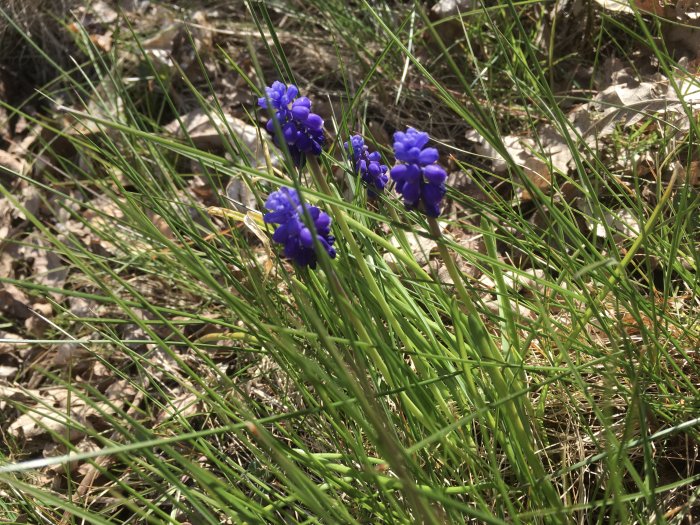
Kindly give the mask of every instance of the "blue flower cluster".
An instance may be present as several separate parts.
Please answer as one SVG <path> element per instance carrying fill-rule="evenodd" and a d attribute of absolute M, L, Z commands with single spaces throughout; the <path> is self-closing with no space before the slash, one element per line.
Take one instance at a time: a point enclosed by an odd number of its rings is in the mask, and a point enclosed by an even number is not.
<path fill-rule="evenodd" d="M 370 196 L 382 191 L 388 182 L 388 176 L 386 173 L 389 168 L 385 165 L 381 164 L 381 158 L 380 153 L 376 151 L 369 153 L 368 148 L 363 139 L 360 135 L 354 135 L 349 142 L 345 142 L 344 146 L 347 153 L 352 155 L 351 159 L 354 170 L 356 174 L 360 174 L 362 181 L 369 187 L 368 192 Z"/>
<path fill-rule="evenodd" d="M 283 187 L 269 195 L 264 207 L 270 211 L 263 216 L 265 222 L 277 225 L 272 240 L 284 246 L 284 255 L 299 265 L 315 268 L 317 261 L 316 247 L 318 242 L 332 259 L 337 255 L 333 245 L 335 240 L 330 231 L 331 218 L 317 207 L 303 204 L 295 189 Z M 418 208 L 431 217 L 439 217 L 442 201 L 446 191 L 445 183 L 447 175 L 445 169 L 438 164 L 439 155 L 436 148 L 426 147 L 430 139 L 427 133 L 409 127 L 406 132 L 395 132 L 393 146 L 397 163 L 389 172 L 407 209 Z M 311 111 L 311 101 L 306 97 L 299 97 L 299 89 L 294 85 L 277 81 L 265 89 L 266 96 L 258 99 L 259 107 L 275 111 L 265 128 L 272 134 L 277 145 L 286 144 L 295 164 L 301 168 L 307 155 L 320 155 L 325 141 L 322 118 Z M 344 144 L 355 172 L 366 185 L 370 196 L 383 191 L 388 181 L 388 167 L 381 163 L 380 152 L 370 152 L 361 135 L 354 135 Z M 313 223 L 312 229 L 305 222 L 306 213 Z M 281 129 L 281 136 L 276 132 Z"/>
<path fill-rule="evenodd" d="M 312 231 L 306 225 L 303 220 L 305 209 L 313 222 L 317 240 L 332 259 L 336 256 L 336 251 L 332 246 L 335 240 L 330 233 L 331 218 L 316 206 L 302 205 L 297 191 L 292 188 L 284 187 L 270 194 L 265 204 L 268 213 L 264 215 L 263 220 L 267 223 L 279 224 L 271 238 L 276 242 L 284 245 L 284 255 L 301 266 L 316 267 L 317 258 Z"/>
<path fill-rule="evenodd" d="M 395 132 L 393 146 L 396 159 L 402 162 L 391 169 L 391 177 L 396 183 L 396 189 L 402 195 L 405 206 L 409 209 L 416 208 L 420 202 L 423 206 L 423 211 L 429 216 L 437 218 L 440 214 L 440 207 L 442 199 L 446 193 L 445 182 L 447 175 L 444 169 L 437 162 L 439 155 L 437 149 L 425 147 L 429 140 L 428 134 L 409 127 L 406 132 Z"/>
<path fill-rule="evenodd" d="M 275 120 L 279 123 L 283 139 L 287 146 L 294 163 L 298 166 L 302 166 L 306 155 L 320 155 L 325 139 L 323 129 L 323 119 L 318 115 L 311 112 L 311 100 L 307 97 L 298 97 L 299 91 L 295 85 L 291 84 L 288 86 L 276 80 L 270 87 L 265 88 L 266 96 L 258 99 L 259 106 L 264 109 L 268 109 L 268 102 L 275 111 L 274 117 L 267 122 L 266 128 L 273 136 L 275 142 L 279 148 L 281 144 L 275 128 Z"/>

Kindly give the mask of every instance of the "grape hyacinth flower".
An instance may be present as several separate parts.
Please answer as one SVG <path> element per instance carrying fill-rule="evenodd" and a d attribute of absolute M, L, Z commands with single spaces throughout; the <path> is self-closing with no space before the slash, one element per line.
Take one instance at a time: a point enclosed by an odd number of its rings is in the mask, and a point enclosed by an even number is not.
<path fill-rule="evenodd" d="M 381 164 L 381 158 L 380 153 L 376 151 L 369 153 L 368 146 L 364 143 L 364 139 L 359 135 L 354 135 L 349 142 L 345 142 L 344 146 L 347 153 L 352 155 L 351 159 L 354 170 L 356 174 L 360 174 L 362 180 L 368 187 L 368 194 L 372 197 L 383 190 L 388 181 L 388 176 L 386 173 L 389 168 L 385 165 Z"/>
<path fill-rule="evenodd" d="M 292 84 L 288 86 L 276 80 L 271 86 L 265 88 L 266 96 L 258 99 L 258 105 L 264 109 L 268 109 L 268 101 L 271 106 L 269 109 L 275 110 L 273 117 L 267 122 L 266 129 L 272 135 L 276 146 L 281 147 L 280 137 L 278 137 L 275 125 L 276 119 L 282 132 L 282 137 L 296 166 L 302 166 L 306 155 L 320 155 L 325 139 L 323 129 L 323 119 L 318 115 L 311 112 L 311 100 L 306 97 L 297 97 L 299 93 L 298 87 Z"/>
<path fill-rule="evenodd" d="M 438 217 L 440 213 L 440 207 L 442 199 L 446 193 L 445 182 L 447 175 L 445 170 L 437 163 L 439 156 L 437 149 L 425 147 L 429 140 L 428 134 L 409 127 L 406 132 L 395 132 L 393 145 L 396 159 L 401 162 L 391 169 L 391 177 L 396 183 L 397 190 L 402 196 L 406 207 L 411 210 L 422 203 L 424 212 L 431 217 Z"/>
<path fill-rule="evenodd" d="M 312 232 L 303 221 L 305 209 L 313 222 L 317 240 L 331 258 L 335 258 L 336 252 L 332 246 L 335 240 L 330 233 L 331 218 L 317 207 L 308 205 L 303 206 L 295 189 L 287 187 L 283 187 L 270 194 L 265 204 L 266 209 L 270 211 L 262 217 L 265 223 L 279 224 L 272 237 L 273 241 L 284 245 L 283 252 L 285 256 L 301 266 L 316 267 L 317 256 Z"/>

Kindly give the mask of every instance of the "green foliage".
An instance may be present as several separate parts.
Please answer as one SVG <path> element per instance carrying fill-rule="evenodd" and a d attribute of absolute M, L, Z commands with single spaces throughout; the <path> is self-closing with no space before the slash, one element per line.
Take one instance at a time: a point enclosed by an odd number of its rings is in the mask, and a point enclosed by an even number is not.
<path fill-rule="evenodd" d="M 249 2 L 244 26 L 263 34 L 264 45 L 249 44 L 250 64 L 221 49 L 216 57 L 248 87 L 261 88 L 276 78 L 324 84 L 323 70 L 300 70 L 288 55 L 276 15 L 283 11 L 302 41 L 323 32 L 344 79 L 333 115 L 323 115 L 339 139 L 304 172 L 256 164 L 229 125 L 203 61 L 197 61 L 198 83 L 177 69 L 163 72 L 135 34 L 122 34 L 111 53 L 99 54 L 84 31 L 76 37 L 90 59 L 46 86 L 35 99 L 54 100 L 65 123 L 29 114 L 24 106 L 4 108 L 51 132 L 42 149 L 51 160 L 40 176 L 13 174 L 42 192 L 43 205 L 55 219 L 48 223 L 1 183 L 0 190 L 71 271 L 69 280 L 58 290 L 39 279 L 0 278 L 0 282 L 51 302 L 55 313 L 45 337 L 31 343 L 48 346 L 70 343 L 89 361 L 100 364 L 128 402 L 74 373 L 77 362 L 57 367 L 40 361 L 32 371 L 92 414 L 89 423 L 48 407 L 52 419 L 64 425 L 49 436 L 64 453 L 39 458 L 5 432 L 0 450 L 0 518 L 42 523 L 290 523 L 671 523 L 670 506 L 688 504 L 678 516 L 689 516 L 699 489 L 697 467 L 680 459 L 698 446 L 698 318 L 698 192 L 679 174 L 656 185 L 653 201 L 627 191 L 599 151 L 581 151 L 554 84 L 564 75 L 567 52 L 536 44 L 545 4 L 504 2 L 434 22 L 421 7 L 362 1 L 288 3 Z M 359 192 L 349 201 L 347 189 L 357 188 L 348 166 L 334 156 L 351 130 L 361 130 L 378 98 L 397 103 L 395 128 L 412 125 L 426 103 L 432 109 L 431 132 L 454 157 L 454 170 L 470 174 L 479 196 L 452 188 L 448 194 L 457 212 L 442 225 L 404 209 L 389 192 L 369 206 Z M 254 233 L 255 214 L 211 211 L 190 191 L 195 175 L 180 166 L 195 166 L 221 209 L 230 207 L 223 195 L 228 179 L 241 180 L 260 204 L 276 186 L 295 184 L 333 216 L 338 259 L 321 258 L 317 272 L 297 269 L 270 255 Z M 514 130 L 533 132 L 542 121 L 560 129 L 573 155 L 573 169 L 552 183 L 574 185 L 588 204 L 587 210 L 536 187 L 510 154 L 501 137 Z M 541 223 L 533 224 L 512 192 L 504 196 L 493 176 L 464 151 L 464 141 L 439 130 L 473 128 L 508 162 L 512 186 L 529 192 Z M 197 147 L 194 137 L 175 138 L 162 127 L 181 112 L 173 85 L 218 124 L 226 156 Z M 678 161 L 687 166 L 698 143 L 694 121 L 682 145 L 669 146 L 663 132 L 645 133 L 642 122 L 634 136 L 615 134 L 617 151 L 670 150 L 659 171 Z M 635 218 L 638 228 L 626 239 L 614 235 L 605 217 L 622 209 Z M 436 240 L 439 271 L 421 264 L 411 240 Z M 647 18 L 637 17 L 627 36 L 654 46 Z M 119 54 L 124 47 L 137 55 L 143 75 L 135 84 Z M 492 281 L 494 301 L 485 303 L 482 282 L 460 273 L 464 263 Z M 100 312 L 78 315 L 67 305 L 69 297 L 100 306 Z M 31 413 L 37 409 L 21 398 L 8 397 L 8 410 Z M 87 437 L 94 447 L 83 451 L 65 429 Z M 587 221 L 601 224 L 607 235 L 595 236 L 580 226 Z M 48 468 L 60 481 L 51 487 L 36 478 Z M 654 54 L 668 71 L 674 59 L 655 46 Z M 60 228 L 61 219 L 83 226 L 85 235 Z M 483 250 L 461 241 L 465 232 L 482 240 Z M 599 42 L 590 62 L 613 45 Z M 457 31 L 452 42 L 442 38 L 447 27 Z M 251 88 L 250 123 L 257 123 Z M 601 34 L 615 21 L 602 17 Z M 528 279 L 525 292 L 512 282 Z M 537 274 L 517 263 L 527 259 Z M 109 251 L 90 248 L 108 242 Z"/>

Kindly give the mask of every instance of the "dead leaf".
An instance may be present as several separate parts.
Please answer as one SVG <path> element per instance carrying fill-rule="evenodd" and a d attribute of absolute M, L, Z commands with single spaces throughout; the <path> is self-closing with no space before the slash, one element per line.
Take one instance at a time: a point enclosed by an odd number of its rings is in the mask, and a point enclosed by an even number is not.
<path fill-rule="evenodd" d="M 22 207 L 22 209 L 16 208 L 16 216 L 24 220 L 27 220 L 27 213 L 35 217 L 41 205 L 41 198 L 42 198 L 40 190 L 36 187 L 32 185 L 27 185 L 22 187 L 19 200 Z"/>
<path fill-rule="evenodd" d="M 86 348 L 84 344 L 72 342 L 68 341 L 68 342 L 56 345 L 56 352 L 52 363 L 55 366 L 61 367 L 78 362 L 85 365 L 84 361 L 91 356 L 91 352 Z"/>
<path fill-rule="evenodd" d="M 430 9 L 430 18 L 436 22 L 436 27 L 441 39 L 445 42 L 453 41 L 464 35 L 464 29 L 461 21 L 457 18 L 459 14 L 467 14 L 472 11 L 480 5 L 476 0 L 440 0 Z M 433 40 L 429 32 L 428 37 L 431 44 Z"/>
<path fill-rule="evenodd" d="M 686 169 L 679 168 L 681 169 L 679 180 L 681 184 L 686 182 L 691 186 L 700 189 L 700 161 L 694 160 L 689 163 Z"/>
<path fill-rule="evenodd" d="M 602 90 L 588 103 L 577 106 L 567 115 L 570 126 L 569 135 L 579 142 L 574 146 L 584 153 L 589 149 L 597 152 L 607 139 L 618 129 L 627 129 L 644 119 L 656 119 L 676 134 L 678 140 L 689 131 L 690 125 L 686 110 L 681 102 L 691 106 L 700 105 L 700 80 L 696 77 L 685 74 L 676 79 L 677 91 L 667 78 L 658 73 L 642 76 L 616 59 L 610 59 L 601 66 L 602 75 L 599 80 Z M 546 124 L 538 129 L 536 138 L 509 135 L 502 138 L 503 147 L 515 164 L 522 167 L 524 173 L 532 183 L 546 194 L 550 191 L 553 175 L 567 172 L 572 162 L 571 150 L 558 130 Z M 493 172 L 501 174 L 508 170 L 509 164 L 497 150 L 475 131 L 469 131 L 466 138 L 475 142 L 474 148 L 477 153 L 490 160 Z M 569 202 L 580 194 L 572 185 L 561 186 L 561 198 Z M 519 190 L 521 200 L 530 200 L 531 196 L 528 191 Z M 618 156 L 617 161 L 623 165 L 634 160 Z"/>
<path fill-rule="evenodd" d="M 189 180 L 188 189 L 191 195 L 193 195 L 196 201 L 208 206 L 216 205 L 220 202 L 217 194 L 212 187 L 207 178 L 201 175 L 196 175 Z M 196 171 L 198 164 L 193 164 L 193 171 Z"/>
<path fill-rule="evenodd" d="M 196 147 L 224 150 L 224 141 L 229 141 L 233 144 L 239 144 L 243 149 L 242 153 L 247 156 L 252 164 L 257 167 L 265 166 L 266 162 L 259 128 L 227 114 L 223 116 L 217 113 L 208 113 L 199 108 L 171 122 L 164 127 L 165 131 L 177 137 L 182 138 L 186 137 L 193 142 Z M 275 156 L 272 161 L 279 162 L 279 157 Z M 235 140 L 231 139 L 231 134 L 235 135 Z"/>
<path fill-rule="evenodd" d="M 87 402 L 84 393 L 68 390 L 62 387 L 52 387 L 45 389 L 30 389 L 0 384 L 0 398 L 6 398 L 9 402 L 14 401 L 22 407 L 23 413 L 8 426 L 7 431 L 16 438 L 31 441 L 43 438 L 48 434 L 55 434 L 73 442 L 85 435 L 83 429 L 93 428 L 93 424 L 103 420 L 105 414 L 113 414 L 134 397 L 134 390 L 120 385 L 106 392 L 110 403 L 97 401 Z"/>
<path fill-rule="evenodd" d="M 109 400 L 130 399 L 136 396 L 138 392 L 137 388 L 128 380 L 123 379 L 121 380 L 115 381 L 106 388 L 105 394 Z"/>
<path fill-rule="evenodd" d="M 504 273 L 503 277 L 506 287 L 525 296 L 530 296 L 543 293 L 546 287 L 541 283 L 545 275 L 545 270 L 531 268 L 521 272 L 512 271 Z"/>
<path fill-rule="evenodd" d="M 627 0 L 595 0 L 596 3 L 604 9 L 611 12 L 630 14 L 634 15 L 634 10 L 633 6 L 637 9 L 643 12 L 664 16 L 665 10 L 665 2 L 662 0 L 632 0 L 633 3 Z"/>
<path fill-rule="evenodd" d="M 29 308 L 30 301 L 27 295 L 20 289 L 14 285 L 7 283 L 0 283 L 0 313 L 13 318 L 23 320 L 27 319 L 31 316 L 31 312 Z"/>
<path fill-rule="evenodd" d="M 84 434 L 80 427 L 88 425 L 86 417 L 86 405 L 77 399 L 72 398 L 70 411 L 66 404 L 68 397 L 67 391 L 59 388 L 41 392 L 38 397 L 32 396 L 33 400 L 40 403 L 33 406 L 9 425 L 8 430 L 10 434 L 19 439 L 32 440 L 49 433 L 58 435 L 73 442 Z"/>
<path fill-rule="evenodd" d="M 18 157 L 7 151 L 0 149 L 0 174 L 4 175 L 3 171 L 7 170 L 15 174 L 23 174 L 25 171 L 26 162 L 21 158 Z"/>
<path fill-rule="evenodd" d="M 270 243 L 270 239 L 266 233 L 262 231 L 260 227 L 258 222 L 252 212 L 245 213 L 244 222 L 245 226 L 261 241 L 263 245 L 266 249 L 268 255 L 272 257 L 272 253 Z"/>
<path fill-rule="evenodd" d="M 597 236 L 601 238 L 608 238 L 608 229 L 616 243 L 627 242 L 636 238 L 641 234 L 640 225 L 636 217 L 630 211 L 623 209 L 610 211 L 605 209 L 602 219 L 596 216 L 594 211 L 587 200 L 581 199 L 577 201 L 577 206 L 583 213 L 586 218 L 586 226 Z"/>
<path fill-rule="evenodd" d="M 31 262 L 33 271 L 31 277 L 34 282 L 53 288 L 63 288 L 64 284 L 69 272 L 68 267 L 64 265 L 62 260 L 55 252 L 51 250 L 48 242 L 42 238 L 39 233 L 34 233 L 27 237 L 25 242 L 18 250 L 18 255 Z M 51 296 L 58 301 L 62 300 L 63 295 L 57 292 L 50 292 Z"/>
<path fill-rule="evenodd" d="M 171 68 L 173 60 L 188 77 L 199 75 L 199 61 L 207 62 L 206 58 L 213 50 L 213 29 L 208 22 L 204 11 L 196 11 L 191 16 L 191 24 L 173 20 L 169 13 L 163 9 L 162 16 L 167 18 L 160 21 L 162 27 L 166 23 L 165 27 L 151 37 L 143 41 L 142 45 L 153 62 L 162 68 Z"/>
<path fill-rule="evenodd" d="M 174 418 L 178 418 L 187 419 L 197 414 L 201 409 L 201 403 L 199 398 L 195 395 L 189 392 L 185 392 L 171 399 L 168 403 L 159 413 L 156 419 L 156 426 Z"/>
<path fill-rule="evenodd" d="M 233 205 L 234 209 L 243 213 L 257 209 L 257 204 L 255 196 L 246 182 L 242 178 L 232 177 L 226 187 L 226 196 L 228 201 Z"/>
<path fill-rule="evenodd" d="M 0 355 L 7 354 L 15 351 L 20 346 L 18 343 L 12 342 L 15 341 L 24 339 L 18 335 L 8 332 L 0 330 Z"/>
<path fill-rule="evenodd" d="M 606 11 L 622 13 L 633 14 L 634 12 L 626 0 L 595 0 L 596 4 L 597 4 Z"/>
<path fill-rule="evenodd" d="M 148 344 L 147 347 L 150 351 L 149 356 L 149 362 L 153 364 L 156 371 L 155 377 L 161 376 L 164 371 L 171 375 L 176 377 L 180 375 L 180 366 L 177 360 L 169 353 L 159 346 L 152 344 Z"/>
<path fill-rule="evenodd" d="M 510 307 L 513 314 L 515 314 L 519 321 L 523 322 L 535 320 L 538 314 L 534 311 L 521 304 L 511 301 Z M 501 303 L 497 300 L 492 299 L 484 301 L 484 306 L 494 314 L 500 317 L 501 313 Z"/>
<path fill-rule="evenodd" d="M 98 22 L 105 25 L 110 25 L 114 23 L 118 20 L 119 15 L 117 11 L 111 7 L 108 3 L 103 0 L 97 0 L 90 4 L 89 14 Z"/>
<path fill-rule="evenodd" d="M 14 376 L 19 369 L 18 367 L 4 365 L 0 365 L 0 379 L 6 379 L 11 377 Z"/>
<path fill-rule="evenodd" d="M 72 460 L 49 466 L 47 470 L 55 475 L 65 473 L 67 469 L 73 472 L 77 471 L 82 475 L 82 470 L 92 465 L 83 461 Z M 48 442 L 43 446 L 42 455 L 44 458 L 57 457 L 63 456 L 69 453 L 68 449 L 65 444 L 61 443 Z M 99 449 L 98 445 L 88 438 L 84 438 L 74 445 L 74 450 L 71 455 L 84 452 L 91 452 Z"/>
<path fill-rule="evenodd" d="M 547 194 L 550 190 L 552 177 L 550 166 L 555 172 L 564 174 L 568 173 L 569 165 L 573 158 L 570 149 L 559 133 L 551 126 L 543 126 L 538 132 L 537 140 L 527 137 L 521 137 L 510 135 L 503 137 L 503 145 L 514 163 L 522 168 L 525 175 L 532 184 Z M 502 174 L 508 170 L 509 164 L 503 156 L 490 144 L 485 141 L 477 132 L 472 130 L 467 134 L 467 138 L 474 141 L 476 152 L 490 160 L 492 164 L 492 170 L 496 173 Z M 521 200 L 528 200 L 532 198 L 529 191 L 521 187 L 519 191 Z"/>
<path fill-rule="evenodd" d="M 146 50 L 171 50 L 173 45 L 174 40 L 180 30 L 180 24 L 173 22 L 168 23 L 164 20 L 164 27 L 151 37 L 142 41 L 141 45 Z"/>
<path fill-rule="evenodd" d="M 51 322 L 50 320 L 53 315 L 53 307 L 47 302 L 41 302 L 41 301 L 33 304 L 30 310 L 32 315 L 25 320 L 25 329 L 31 334 L 38 337 L 42 337 L 51 326 Z"/>
<path fill-rule="evenodd" d="M 674 1 L 656 0 L 632 0 L 631 4 L 629 0 L 594 0 L 597 4 L 607 11 L 629 15 L 634 15 L 634 9 L 638 10 L 643 14 L 655 15 L 661 26 L 665 46 L 671 54 L 681 54 L 677 51 L 690 51 L 696 58 L 700 51 L 700 3 L 696 0 L 678 0 Z"/>
<path fill-rule="evenodd" d="M 112 31 L 108 31 L 103 34 L 91 34 L 90 37 L 91 42 L 97 47 L 103 51 L 107 53 L 112 49 Z"/>
<path fill-rule="evenodd" d="M 0 239 L 4 240 L 8 239 L 10 234 L 12 221 L 12 212 L 14 208 L 10 202 L 7 198 L 0 198 Z"/>
<path fill-rule="evenodd" d="M 69 297 L 68 301 L 70 313 L 74 316 L 80 318 L 95 316 L 95 312 L 99 303 L 80 297 Z"/>
<path fill-rule="evenodd" d="M 430 254 L 437 247 L 437 243 L 428 237 L 419 235 L 415 233 L 406 232 L 406 240 L 411 254 L 420 266 L 425 266 L 430 259 Z M 398 262 L 395 255 L 390 252 L 386 252 L 383 257 L 386 262 L 391 268 L 395 269 Z M 394 236 L 390 240 L 391 244 L 401 251 L 403 248 L 398 238 Z M 444 222 L 440 229 L 444 231 Z"/>
<path fill-rule="evenodd" d="M 436 17 L 441 18 L 452 16 L 472 10 L 478 5 L 474 0 L 439 0 L 431 9 L 431 11 Z"/>

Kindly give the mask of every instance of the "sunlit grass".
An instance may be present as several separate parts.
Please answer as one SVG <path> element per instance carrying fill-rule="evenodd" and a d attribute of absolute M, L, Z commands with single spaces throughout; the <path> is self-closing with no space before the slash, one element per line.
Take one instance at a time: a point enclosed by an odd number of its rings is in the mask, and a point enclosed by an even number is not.
<path fill-rule="evenodd" d="M 180 113 L 173 85 L 210 116 L 224 113 L 203 62 L 198 83 L 158 68 L 135 34 L 122 34 L 118 46 L 138 55 L 142 82 L 114 55 L 100 55 L 83 32 L 76 36 L 89 59 L 34 96 L 54 101 L 60 120 L 37 120 L 24 107 L 6 108 L 51 131 L 47 169 L 14 176 L 41 190 L 46 211 L 27 210 L 11 185 L 0 189 L 72 272 L 60 290 L 36 278 L 0 280 L 52 304 L 54 315 L 43 338 L 28 336 L 15 344 L 70 348 L 71 358 L 59 365 L 49 360 L 27 365 L 12 385 L 35 376 L 33 390 L 7 396 L 3 428 L 24 412 L 51 428 L 44 439 L 60 446 L 52 457 L 28 450 L 11 431 L 1 433 L 0 518 L 35 523 L 384 523 L 681 523 L 698 491 L 697 453 L 698 359 L 698 193 L 680 167 L 655 187 L 655 198 L 642 197 L 642 183 L 624 184 L 601 152 L 583 148 L 552 84 L 556 71 L 555 51 L 536 42 L 538 4 L 508 2 L 434 23 L 422 9 L 373 3 L 310 2 L 304 8 L 250 3 L 245 26 L 262 33 L 264 44 L 248 42 L 249 64 L 223 51 L 216 56 L 252 90 L 246 107 L 251 125 L 264 117 L 252 104 L 262 88 L 277 78 L 303 86 L 328 85 L 328 70 L 300 70 L 301 58 L 285 54 L 287 32 L 275 26 L 278 7 L 310 42 L 323 28 L 337 61 L 338 84 L 322 93 L 303 92 L 334 111 L 325 116 L 330 145 L 319 161 L 296 173 L 288 163 L 255 165 L 241 139 L 221 125 L 221 151 L 210 152 L 163 132 L 163 115 Z M 441 149 L 443 163 L 470 176 L 479 196 L 451 187 L 447 196 L 456 212 L 444 215 L 444 234 L 417 212 L 406 212 L 392 191 L 368 205 L 346 162 L 335 155 L 351 131 L 370 131 L 378 100 L 397 105 L 394 128 L 428 127 Z M 260 215 L 228 212 L 225 188 L 231 178 L 242 180 L 259 204 L 279 185 L 298 185 L 309 200 L 333 215 L 338 259 L 321 258 L 318 270 L 299 269 L 272 255 L 259 239 Z M 509 133 L 535 134 L 544 122 L 559 130 L 573 155 L 572 169 L 552 183 L 575 185 L 579 201 L 557 198 L 533 184 L 505 147 L 502 137 Z M 615 148 L 665 152 L 659 173 L 690 164 L 698 139 L 695 119 L 686 135 L 672 138 L 661 134 L 617 135 Z M 474 128 L 509 164 L 506 182 L 501 183 L 464 148 L 463 133 Z M 674 60 L 654 42 L 655 27 L 646 17 L 623 29 L 629 40 L 650 46 L 667 75 Z M 430 255 L 438 270 L 420 263 L 409 241 L 413 235 L 439 243 Z M 607 216 L 625 210 L 638 225 L 624 238 L 614 235 Z M 53 405 L 37 388 L 66 392 L 69 402 Z M 527 206 L 500 187 L 505 183 L 531 194 Z M 196 176 L 210 190 L 208 205 L 191 189 Z M 618 21 L 603 15 L 599 31 L 620 30 Z M 605 235 L 590 235 L 584 223 L 601 224 Z M 78 314 L 69 300 L 85 300 L 90 308 Z M 590 61 L 611 47 L 599 41 Z M 431 120 L 412 120 L 427 106 Z M 68 155 L 55 146 L 58 141 L 73 148 Z M 18 245 L 26 241 L 17 235 L 5 242 Z M 448 23 L 457 36 L 443 39 Z M 391 163 L 389 144 L 378 144 Z M 99 114 L 87 108 L 99 98 Z"/>

